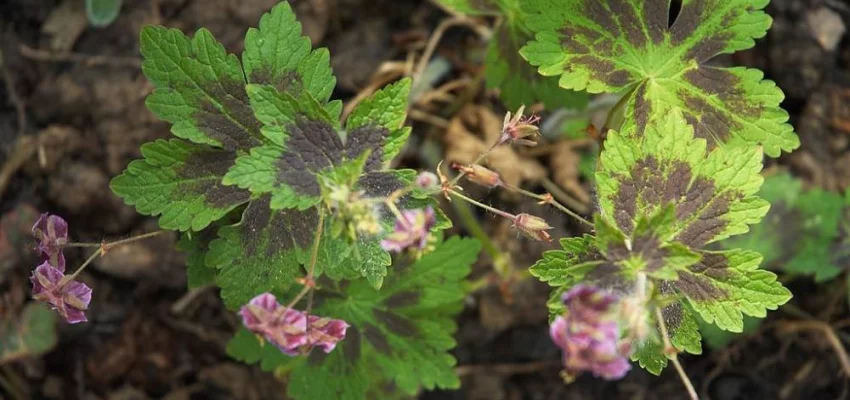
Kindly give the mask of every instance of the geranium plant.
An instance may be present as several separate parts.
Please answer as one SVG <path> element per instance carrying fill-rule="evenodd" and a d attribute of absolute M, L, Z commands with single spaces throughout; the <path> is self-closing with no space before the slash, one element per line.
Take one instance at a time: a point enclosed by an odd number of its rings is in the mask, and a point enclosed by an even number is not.
<path fill-rule="evenodd" d="M 442 167 L 432 173 L 387 168 L 411 134 L 405 120 L 410 83 L 407 78 L 383 88 L 357 105 L 344 123 L 339 121 L 343 103 L 330 99 L 335 83 L 326 49 L 312 49 L 289 5 L 281 2 L 247 33 L 242 58 L 230 54 L 203 28 L 190 37 L 174 29 L 147 26 L 141 33 L 143 71 L 155 87 L 146 104 L 160 118 L 171 123 L 175 138 L 142 145 L 143 159 L 134 161 L 111 184 L 113 191 L 143 214 L 158 217 L 161 228 L 181 232 L 180 248 L 188 253 L 189 286 L 218 285 L 225 305 L 240 315 L 244 326 L 227 347 L 231 356 L 288 374 L 288 395 L 298 399 L 361 399 L 414 394 L 421 388 L 457 388 L 452 334 L 465 292 L 462 284 L 480 250 L 475 240 L 441 237 L 449 222 L 436 206 L 437 196 L 473 204 L 511 221 L 517 231 L 533 240 L 552 241 L 550 224 L 538 216 L 495 209 L 468 196 L 461 181 L 519 193 L 575 217 L 593 232 L 579 237 L 559 238 L 561 249 L 546 252 L 530 273 L 554 287 L 550 303 L 552 340 L 563 350 L 565 379 L 586 371 L 607 379 L 621 378 L 630 368 L 629 357 L 656 375 L 672 360 L 694 398 L 696 394 L 675 355 L 701 352 L 698 319 L 729 331 L 742 331 L 744 315 L 763 317 L 792 297 L 771 272 L 760 269 L 761 254 L 743 249 L 716 250 L 711 245 L 747 231 L 767 213 L 770 204 L 756 196 L 763 181 L 760 172 L 764 155 L 776 157 L 800 144 L 779 105 L 783 93 L 755 69 L 709 65 L 713 57 L 749 48 L 765 34 L 771 20 L 763 11 L 767 1 L 723 0 L 685 1 L 670 25 L 669 0 L 595 0 L 461 1 L 445 2 L 468 13 L 495 9 L 504 19 L 492 46 L 522 74 L 505 73 L 504 62 L 494 62 L 492 75 L 508 104 L 573 95 L 550 89 L 622 94 L 602 130 L 606 136 L 595 174 L 597 202 L 591 222 L 546 195 L 507 185 L 485 165 L 492 147 L 535 145 L 539 117 L 524 115 L 522 107 L 506 116 L 501 139 L 470 165 L 454 165 L 454 178 Z M 72 322 L 83 322 L 92 291 L 74 279 L 89 262 L 66 278 L 61 248 L 70 245 L 64 220 L 45 217 L 34 228 L 46 260 L 33 274 L 34 294 Z M 516 92 L 515 78 L 529 79 L 535 96 Z M 101 244 L 93 258 L 126 241 Z M 533 65 L 541 75 L 527 76 Z"/>

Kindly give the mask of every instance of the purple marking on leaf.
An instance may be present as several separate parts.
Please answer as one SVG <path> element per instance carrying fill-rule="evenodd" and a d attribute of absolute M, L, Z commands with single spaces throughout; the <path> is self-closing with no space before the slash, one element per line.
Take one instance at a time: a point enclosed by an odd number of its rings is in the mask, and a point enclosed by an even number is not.
<path fill-rule="evenodd" d="M 43 255 L 43 256 L 50 264 L 61 272 L 65 271 L 65 261 L 62 252 L 62 247 L 68 243 L 68 226 L 65 220 L 58 216 L 43 213 L 32 228 L 32 234 L 39 242 L 37 248 Z"/>
<path fill-rule="evenodd" d="M 84 311 L 88 308 L 91 298 L 92 290 L 85 284 L 71 280 L 66 282 L 64 272 L 46 262 L 35 269 L 30 279 L 33 286 L 32 290 L 33 298 L 47 303 L 55 310 L 69 323 L 73 324 L 87 321 Z"/>
<path fill-rule="evenodd" d="M 620 379 L 630 370 L 631 366 L 627 358 L 627 348 L 621 345 L 619 338 L 620 334 L 617 321 L 611 320 L 612 308 L 619 300 L 613 295 L 589 286 L 579 285 L 564 294 L 563 300 L 567 310 L 565 315 L 557 317 L 550 327 L 550 335 L 555 344 L 563 350 L 564 371 L 573 376 L 588 370 L 596 376 L 611 380 Z"/>
<path fill-rule="evenodd" d="M 434 211 L 432 207 L 429 206 L 423 209 L 411 210 L 402 211 L 401 219 L 396 221 L 394 231 L 381 241 L 381 246 L 385 251 L 400 252 L 407 248 L 414 246 L 423 250 L 426 246 L 430 231 L 436 223 Z"/>
<path fill-rule="evenodd" d="M 308 324 L 309 328 L 308 333 L 310 345 L 320 347 L 326 353 L 332 352 L 338 342 L 345 338 L 346 331 L 350 325 L 343 320 L 333 319 L 325 317 L 321 317 L 310 315 L 308 318 Z"/>
<path fill-rule="evenodd" d="M 307 318 L 302 312 L 280 305 L 273 294 L 264 293 L 255 297 L 246 305 L 241 308 L 240 313 L 245 327 L 253 332 L 262 336 L 277 347 L 285 354 L 292 356 L 300 355 L 300 347 L 308 344 L 307 327 Z"/>

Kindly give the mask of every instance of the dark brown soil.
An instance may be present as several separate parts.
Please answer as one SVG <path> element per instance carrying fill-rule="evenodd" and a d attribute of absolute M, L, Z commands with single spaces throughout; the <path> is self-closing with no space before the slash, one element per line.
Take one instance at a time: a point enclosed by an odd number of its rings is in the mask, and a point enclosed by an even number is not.
<path fill-rule="evenodd" d="M 79 241 L 97 241 L 156 229 L 156 221 L 140 216 L 109 191 L 108 181 L 138 156 L 140 143 L 169 136 L 169 125 L 158 121 L 144 106 L 144 97 L 153 89 L 141 73 L 137 34 L 141 26 L 155 22 L 190 32 L 204 26 L 232 52 L 240 53 L 243 35 L 277 0 L 126 0 L 118 21 L 104 29 L 87 27 L 80 0 L 0 0 L 0 44 L 3 81 L 0 85 L 0 165 L 20 164 L 0 193 L 0 215 L 31 215 L 44 209 L 67 218 L 73 238 Z M 116 253 L 82 276 L 95 292 L 87 324 L 59 326 L 60 341 L 55 351 L 2 367 L 19 378 L 26 397 L 42 399 L 282 399 L 285 386 L 268 374 L 229 359 L 222 349 L 239 322 L 225 310 L 213 289 L 187 299 L 184 257 L 173 249 L 175 236 L 164 236 Z M 559 351 L 548 339 L 545 305 L 548 287 L 517 275 L 502 283 L 491 277 L 491 262 L 485 257 L 473 274 L 493 283 L 469 296 L 459 323 L 457 356 L 464 387 L 458 391 L 422 393 L 422 399 L 684 399 L 686 394 L 672 369 L 656 378 L 636 367 L 622 382 L 606 382 L 586 376 L 567 386 L 559 378 Z M 801 278 L 786 281 L 795 294 L 792 306 L 770 314 L 762 328 L 721 350 L 706 350 L 703 355 L 682 357 L 685 367 L 704 399 L 717 400 L 770 399 L 848 399 L 848 378 L 841 369 L 840 352 L 820 328 L 832 326 L 838 334 L 838 343 L 850 344 L 850 328 L 845 277 L 820 286 Z M 844 34 L 831 52 L 818 41 L 806 16 L 820 9 L 835 13 L 850 27 L 850 5 L 842 0 L 774 0 L 768 10 L 775 19 L 774 27 L 755 49 L 733 56 L 730 62 L 762 69 L 786 91 L 786 106 L 803 144 L 798 151 L 774 161 L 812 184 L 840 192 L 850 187 L 850 34 Z M 333 96 L 346 100 L 358 94 L 385 61 L 404 61 L 410 49 L 419 49 L 446 14 L 427 2 L 414 0 L 293 0 L 304 27 L 316 44 L 329 47 L 340 85 Z M 26 222 L 17 229 L 8 228 L 0 237 L 0 315 L 17 313 L 29 295 L 28 275 L 35 262 L 27 250 Z M 436 51 L 453 65 L 441 82 L 477 74 L 482 44 L 460 27 L 449 31 Z M 477 215 L 498 245 L 511 255 L 517 272 L 529 266 L 546 247 L 515 238 L 499 221 Z M 416 142 L 403 157 L 403 164 L 414 168 L 427 167 L 442 156 L 437 145 L 445 130 L 417 121 L 412 139 Z M 475 193 L 505 208 L 545 213 L 541 208 L 490 192 Z M 578 224 L 548 213 L 560 236 L 579 232 Z M 493 100 L 473 91 L 470 101 L 491 106 Z M 429 111 L 448 120 L 455 110 L 446 107 Z M 84 253 L 69 252 L 69 265 L 79 265 Z"/>

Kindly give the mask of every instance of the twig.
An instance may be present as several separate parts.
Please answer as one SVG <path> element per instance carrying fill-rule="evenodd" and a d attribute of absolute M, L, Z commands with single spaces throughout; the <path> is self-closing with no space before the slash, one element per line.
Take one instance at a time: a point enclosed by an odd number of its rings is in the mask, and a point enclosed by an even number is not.
<path fill-rule="evenodd" d="M 416 109 L 410 109 L 408 112 L 408 117 L 413 120 L 421 121 L 442 129 L 448 129 L 450 122 L 447 120 L 438 116 L 432 115 L 420 110 Z"/>
<path fill-rule="evenodd" d="M 791 321 L 782 323 L 780 329 L 787 332 L 794 332 L 803 330 L 818 331 L 822 333 L 827 339 L 838 357 L 844 373 L 850 379 L 850 359 L 843 344 L 842 344 L 832 327 L 824 322 L 816 320 L 809 320 L 807 321 Z"/>
<path fill-rule="evenodd" d="M 414 71 L 414 81 L 417 81 L 426 68 L 444 33 L 450 28 L 457 26 L 466 26 L 473 30 L 487 41 L 492 36 L 492 32 L 487 28 L 464 16 L 456 16 L 451 18 L 443 20 L 434 30 L 418 63 Z"/>
<path fill-rule="evenodd" d="M 462 365 L 455 367 L 455 372 L 460 376 L 465 376 L 477 373 L 481 373 L 485 372 L 489 374 L 502 375 L 509 375 L 532 374 L 542 371 L 551 370 L 561 365 L 561 360 L 542 360 L 526 363 L 512 363 L 494 364 Z"/>
<path fill-rule="evenodd" d="M 12 177 L 23 165 L 28 160 L 36 153 L 38 148 L 37 141 L 30 137 L 26 136 L 17 136 L 16 144 L 9 157 L 0 169 L 0 199 Z"/>
<path fill-rule="evenodd" d="M 199 297 L 214 287 L 213 285 L 204 285 L 190 290 L 173 303 L 170 309 L 171 313 L 177 315 L 182 314 L 186 309 L 190 305 Z"/>
<path fill-rule="evenodd" d="M 9 100 L 16 109 L 18 125 L 18 137 L 22 136 L 25 133 L 27 124 L 26 117 L 25 103 L 22 100 L 15 89 L 15 83 L 5 62 L 5 59 L 0 52 L 0 71 L 2 71 L 2 77 Z"/>
<path fill-rule="evenodd" d="M 21 43 L 19 50 L 22 56 L 34 60 L 46 62 L 70 62 L 79 63 L 88 66 L 105 66 L 128 67 L 141 68 L 141 60 L 137 57 L 127 57 L 100 55 L 89 55 L 77 53 L 54 53 L 39 49 L 35 49 Z"/>
<path fill-rule="evenodd" d="M 373 76 L 369 85 L 359 91 L 357 95 L 345 104 L 342 115 L 342 121 L 344 122 L 358 104 L 371 95 L 376 91 L 387 84 L 405 75 L 406 71 L 406 63 L 392 62 L 385 62 L 380 66 L 378 70 Z"/>
<path fill-rule="evenodd" d="M 656 315 L 662 339 L 664 343 L 664 350 L 665 355 L 669 350 L 672 354 L 668 357 L 673 364 L 691 399 L 694 400 L 699 400 L 699 397 L 693 385 L 684 369 L 678 359 L 677 349 L 672 345 L 669 338 L 666 324 L 660 307 L 655 307 Z"/>

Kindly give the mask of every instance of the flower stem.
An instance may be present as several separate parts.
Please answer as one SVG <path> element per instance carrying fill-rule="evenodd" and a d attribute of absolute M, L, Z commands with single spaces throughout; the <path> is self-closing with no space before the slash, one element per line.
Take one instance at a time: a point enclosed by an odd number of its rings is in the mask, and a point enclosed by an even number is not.
<path fill-rule="evenodd" d="M 550 196 L 552 195 L 542 195 L 535 193 L 513 186 L 504 183 L 503 187 L 508 190 L 515 192 L 540 201 L 553 206 L 562 212 L 574 218 L 580 222 L 592 228 L 594 227 L 593 223 L 569 209 Z"/>
<path fill-rule="evenodd" d="M 673 354 L 668 357 L 673 364 L 680 378 L 687 390 L 691 400 L 699 400 L 699 397 L 692 383 L 686 373 L 679 360 L 678 361 L 677 350 L 672 345 L 669 338 L 666 324 L 664 320 L 662 311 L 660 307 L 655 307 L 656 315 L 664 344 L 664 351 L 665 355 L 669 351 Z"/>
<path fill-rule="evenodd" d="M 107 251 L 114 247 L 153 237 L 165 232 L 164 230 L 160 230 L 125 239 L 119 240 L 118 241 L 98 244 L 98 250 L 91 254 L 81 266 L 71 275 L 64 278 L 65 283 L 69 282 L 77 278 L 84 269 L 98 257 L 106 254 Z M 93 247 L 86 243 L 79 243 L 86 246 L 78 246 L 81 247 Z"/>
<path fill-rule="evenodd" d="M 481 153 L 471 165 L 473 166 L 481 163 L 491 152 L 495 148 L 501 143 L 497 141 L 496 143 L 495 143 L 485 151 Z M 465 171 L 461 170 L 458 175 L 453 178 L 448 184 L 448 188 L 453 188 L 462 177 L 466 175 Z"/>
<path fill-rule="evenodd" d="M 454 196 L 479 207 L 498 215 L 511 220 L 515 220 L 516 216 L 512 214 L 503 211 L 487 205 L 477 201 L 462 194 L 455 190 L 451 190 L 450 193 Z"/>
<path fill-rule="evenodd" d="M 314 238 L 311 256 L 310 263 L 305 281 L 304 287 L 286 307 L 286 309 L 290 309 L 302 299 L 314 286 L 312 282 L 317 261 L 319 247 L 324 226 L 325 209 L 321 208 L 319 212 L 319 219 Z"/>

